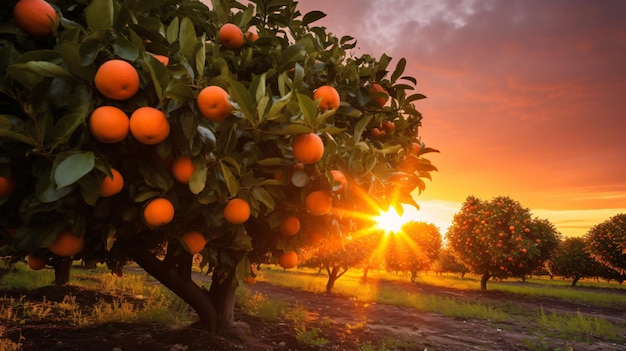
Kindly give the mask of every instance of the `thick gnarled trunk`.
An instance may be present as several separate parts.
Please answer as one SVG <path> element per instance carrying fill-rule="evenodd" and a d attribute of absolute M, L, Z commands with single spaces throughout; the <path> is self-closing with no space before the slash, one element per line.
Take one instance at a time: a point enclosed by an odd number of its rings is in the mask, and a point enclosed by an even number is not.
<path fill-rule="evenodd" d="M 334 287 L 335 282 L 344 274 L 349 270 L 347 269 L 341 270 L 339 266 L 336 266 L 332 267 L 328 267 L 326 268 L 328 275 L 328 279 L 326 287 L 326 293 L 331 293 L 331 292 Z"/>
<path fill-rule="evenodd" d="M 491 278 L 491 274 L 488 272 L 484 272 L 481 278 L 480 286 L 481 290 L 487 290 L 487 283 L 490 278 Z"/>
<path fill-rule="evenodd" d="M 227 333 L 234 322 L 234 308 L 236 285 L 236 269 L 223 269 L 214 271 L 210 291 L 196 284 L 191 277 L 192 260 L 193 256 L 179 246 L 178 241 L 173 241 L 168 244 L 168 249 L 165 259 L 161 261 L 147 250 L 131 244 L 129 248 L 130 257 L 149 274 L 155 278 L 193 308 L 199 318 L 199 325 L 208 331 L 221 334 Z M 232 255 L 234 259 L 243 257 L 243 252 Z"/>

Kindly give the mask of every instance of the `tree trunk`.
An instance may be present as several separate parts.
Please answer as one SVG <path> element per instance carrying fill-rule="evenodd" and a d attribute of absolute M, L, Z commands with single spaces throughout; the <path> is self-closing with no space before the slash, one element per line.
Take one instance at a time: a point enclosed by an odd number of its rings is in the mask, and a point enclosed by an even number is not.
<path fill-rule="evenodd" d="M 154 277 L 166 287 L 190 305 L 199 316 L 199 325 L 210 332 L 223 334 L 229 331 L 234 322 L 234 306 L 236 286 L 236 267 L 231 269 L 217 268 L 213 273 L 210 291 L 198 285 L 191 279 L 192 255 L 180 247 L 178 241 L 170 241 L 165 259 L 161 261 L 146 249 L 130 244 L 129 249 L 130 257 L 149 274 Z M 243 252 L 236 256 L 243 257 Z"/>
<path fill-rule="evenodd" d="M 411 271 L 410 274 L 411 274 L 411 278 L 410 279 L 412 283 L 415 283 L 417 277 L 417 273 L 419 272 L 416 271 Z"/>
<path fill-rule="evenodd" d="M 366 281 L 368 277 L 368 273 L 370 268 L 371 267 L 367 266 L 365 267 L 364 267 L 362 279 L 364 281 Z"/>
<path fill-rule="evenodd" d="M 575 287 L 580 278 L 579 276 L 574 276 L 571 284 L 571 287 Z"/>
<path fill-rule="evenodd" d="M 326 293 L 331 293 L 332 290 L 336 281 L 344 274 L 349 270 L 347 268 L 344 270 L 342 272 L 339 266 L 335 266 L 331 268 L 327 266 L 328 279 L 326 287 Z"/>
<path fill-rule="evenodd" d="M 481 290 L 487 290 L 487 283 L 490 278 L 491 278 L 491 274 L 487 272 L 483 273 L 483 274 L 481 278 L 480 286 Z"/>
<path fill-rule="evenodd" d="M 53 264 L 54 271 L 55 275 L 55 285 L 59 286 L 68 285 L 70 281 L 70 272 L 73 261 L 71 258 L 62 258 Z"/>

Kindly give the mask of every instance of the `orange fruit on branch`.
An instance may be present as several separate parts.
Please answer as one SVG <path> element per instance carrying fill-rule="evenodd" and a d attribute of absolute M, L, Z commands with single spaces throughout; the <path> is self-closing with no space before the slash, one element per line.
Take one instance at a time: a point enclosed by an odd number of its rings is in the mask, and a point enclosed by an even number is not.
<path fill-rule="evenodd" d="M 118 193 L 123 189 L 124 183 L 124 179 L 120 172 L 115 169 L 111 168 L 112 177 L 107 176 L 103 179 L 99 195 L 102 197 L 109 197 L 114 195 Z"/>
<path fill-rule="evenodd" d="M 205 247 L 207 242 L 203 234 L 197 230 L 193 230 L 185 233 L 181 236 L 181 240 L 185 243 L 189 252 L 193 255 L 201 252 Z"/>
<path fill-rule="evenodd" d="M 195 170 L 195 167 L 192 162 L 191 158 L 187 156 L 177 158 L 172 165 L 172 173 L 175 179 L 179 182 L 183 184 L 188 184 L 192 175 Z"/>
<path fill-rule="evenodd" d="M 53 29 L 58 28 L 59 22 L 59 18 L 54 8 L 47 2 L 43 0 L 19 0 L 13 10 L 13 14 L 16 25 L 22 30 L 28 34 L 39 38 L 50 37 L 53 33 Z"/>
<path fill-rule="evenodd" d="M 3 198 L 7 197 L 12 194 L 15 189 L 15 181 L 12 177 L 8 177 L 0 176 L 0 199 Z"/>
<path fill-rule="evenodd" d="M 89 119 L 88 124 L 91 135 L 98 141 L 104 143 L 116 143 L 125 139 L 129 132 L 129 117 L 120 109 L 113 106 L 100 106 L 93 110 Z"/>
<path fill-rule="evenodd" d="M 324 144 L 321 138 L 316 133 L 304 133 L 296 136 L 293 141 L 292 146 L 293 155 L 296 160 L 304 164 L 312 164 L 318 162 L 322 157 L 324 153 Z"/>
<path fill-rule="evenodd" d="M 157 144 L 165 140 L 168 136 L 170 132 L 170 125 L 164 113 L 156 108 L 150 107 L 141 107 L 134 111 L 131 116 L 129 125 L 131 133 L 135 139 L 144 144 L 151 145 Z"/>
<path fill-rule="evenodd" d="M 376 94 L 377 96 L 372 98 L 373 100 L 374 101 L 378 103 L 381 107 L 385 105 L 389 98 L 389 96 L 385 90 L 380 84 L 376 83 L 372 83 L 371 85 L 370 83 L 370 92 L 372 93 L 383 93 L 386 95 L 384 96 L 380 96 Z"/>
<path fill-rule="evenodd" d="M 151 227 L 159 227 L 165 225 L 169 223 L 173 220 L 175 212 L 174 206 L 168 199 L 164 198 L 155 198 L 146 204 L 143 210 L 143 217 L 146 224 Z"/>
<path fill-rule="evenodd" d="M 125 61 L 117 59 L 112 59 L 102 64 L 98 69 L 94 78 L 94 82 L 97 90 L 103 95 L 109 98 L 117 100 L 126 100 L 134 96 L 139 89 L 140 79 L 136 69 L 129 63 Z"/>
<path fill-rule="evenodd" d="M 250 207 L 247 201 L 240 198 L 235 198 L 230 200 L 227 204 L 224 209 L 224 216 L 227 221 L 233 224 L 241 224 L 248 220 L 250 216 Z"/>
<path fill-rule="evenodd" d="M 233 108 L 230 102 L 228 93 L 222 88 L 218 86 L 207 86 L 200 91 L 197 98 L 197 103 L 198 109 L 203 117 L 208 120 L 214 122 L 220 122 L 230 115 Z"/>
<path fill-rule="evenodd" d="M 336 193 L 342 192 L 346 190 L 347 185 L 347 181 L 344 174 L 341 171 L 337 170 L 331 170 L 331 175 L 332 173 L 334 183 L 332 187 L 332 191 Z"/>
<path fill-rule="evenodd" d="M 313 100 L 319 101 L 319 108 L 321 112 L 332 109 L 338 109 L 340 102 L 340 97 L 337 91 L 334 87 L 327 85 L 318 87 L 313 94 Z"/>
<path fill-rule="evenodd" d="M 244 40 L 244 36 L 242 30 L 237 26 L 231 23 L 226 23 L 219 29 L 218 36 L 219 43 L 223 46 L 229 49 L 237 50 L 243 46 Z"/>
<path fill-rule="evenodd" d="M 278 260 L 278 264 L 282 267 L 286 269 L 295 268 L 298 262 L 298 258 L 297 254 L 293 251 L 290 251 L 279 255 Z"/>
<path fill-rule="evenodd" d="M 300 221 L 297 217 L 293 216 L 288 216 L 288 217 L 284 219 L 281 223 L 279 228 L 282 234 L 287 236 L 291 236 L 295 235 L 299 232 L 301 225 Z"/>
<path fill-rule="evenodd" d="M 318 190 L 312 192 L 308 194 L 305 200 L 305 206 L 308 212 L 315 216 L 319 216 L 327 214 L 331 211 L 332 207 L 332 198 L 328 192 L 322 190 Z"/>
<path fill-rule="evenodd" d="M 84 245 L 84 236 L 76 237 L 69 229 L 58 234 L 57 238 L 53 242 L 49 247 L 49 250 L 54 254 L 58 256 L 66 257 L 73 256 L 79 253 L 82 249 Z"/>
<path fill-rule="evenodd" d="M 29 254 L 28 260 L 28 264 L 30 269 L 35 270 L 40 270 L 46 267 L 46 260 L 43 258 L 38 256 L 30 255 Z"/>

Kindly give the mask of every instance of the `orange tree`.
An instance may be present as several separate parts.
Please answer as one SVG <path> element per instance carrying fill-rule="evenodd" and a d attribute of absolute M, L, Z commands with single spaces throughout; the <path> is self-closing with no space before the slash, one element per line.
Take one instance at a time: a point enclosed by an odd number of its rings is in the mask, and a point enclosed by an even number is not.
<path fill-rule="evenodd" d="M 557 248 L 548 260 L 548 266 L 552 275 L 558 275 L 568 279 L 572 279 L 571 286 L 574 287 L 581 278 L 597 276 L 600 270 L 600 264 L 592 258 L 590 254 L 586 250 L 586 243 L 584 237 L 569 237 L 560 242 Z"/>
<path fill-rule="evenodd" d="M 0 199 L 0 255 L 13 263 L 33 254 L 66 274 L 73 259 L 92 264 L 103 262 L 116 274 L 132 259 L 196 310 L 202 325 L 215 332 L 232 325 L 236 284 L 250 274 L 250 261 L 275 260 L 279 255 L 319 241 L 320 236 L 347 236 L 354 226 L 346 225 L 336 232 L 327 230 L 338 218 L 349 224 L 351 216 L 402 203 L 415 204 L 410 192 L 424 189 L 424 181 L 435 168 L 422 155 L 433 151 L 417 137 L 422 117 L 413 104 L 425 96 L 412 92 L 417 80 L 403 74 L 407 61 L 398 59 L 395 69 L 387 71 L 392 58 L 383 54 L 379 59 L 349 52 L 357 44 L 352 37 L 339 38 L 312 24 L 325 14 L 315 11 L 301 15 L 294 2 L 259 0 L 247 2 L 213 0 L 210 7 L 194 0 L 50 0 L 55 13 L 36 25 L 52 27 L 47 35 L 31 35 L 23 20 L 14 19 L 15 1 L 4 1 L 0 11 L 2 18 L 0 80 L 2 114 L 0 118 L 0 177 L 7 186 Z M 201 247 L 213 277 L 208 293 L 191 279 L 192 254 Z M 289 237 L 280 232 L 280 223 L 288 216 L 298 217 L 302 224 L 299 231 Z M 108 105 L 112 121 L 97 121 L 93 111 Z M 61 237 L 79 251 L 52 251 Z M 304 150 L 295 151 L 298 136 L 311 133 L 319 138 L 309 137 Z M 200 232 L 205 240 L 187 240 L 189 232 Z M 375 99 L 387 94 L 391 100 L 382 108 Z M 385 92 L 370 92 L 369 83 L 379 84 Z M 69 276 L 63 273 L 56 283 L 66 283 Z M 384 124 L 388 130 L 383 136 L 377 128 Z M 319 191 L 327 196 L 308 196 Z"/>
<path fill-rule="evenodd" d="M 408 271 L 411 275 L 411 282 L 415 282 L 419 271 L 428 270 L 433 262 L 438 258 L 442 243 L 442 237 L 437 227 L 433 224 L 422 222 L 416 222 L 412 221 L 404 224 L 401 231 L 397 233 L 390 233 L 386 255 L 386 265 L 388 270 L 395 271 Z"/>
<path fill-rule="evenodd" d="M 626 214 L 618 214 L 605 221 L 592 227 L 585 235 L 587 246 L 586 248 L 593 258 L 602 264 L 621 273 L 626 272 Z"/>
<path fill-rule="evenodd" d="M 482 275 L 481 282 L 481 289 L 486 290 L 487 281 L 492 277 L 503 278 L 510 276 L 522 276 L 531 272 L 542 264 L 550 255 L 556 247 L 560 235 L 549 221 L 531 217 L 530 211 L 518 202 L 506 197 L 496 197 L 488 201 L 484 201 L 470 195 L 463 204 L 461 209 L 454 217 L 452 225 L 446 234 L 446 238 L 448 245 L 462 262 L 473 272 Z"/>

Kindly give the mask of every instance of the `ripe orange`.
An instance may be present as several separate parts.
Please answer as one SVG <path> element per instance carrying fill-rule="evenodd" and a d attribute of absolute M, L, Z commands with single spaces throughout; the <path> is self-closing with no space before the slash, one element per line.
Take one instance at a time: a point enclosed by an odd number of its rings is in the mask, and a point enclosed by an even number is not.
<path fill-rule="evenodd" d="M 240 198 L 235 198 L 230 200 L 227 204 L 224 209 L 224 216 L 227 221 L 233 224 L 241 224 L 248 220 L 250 213 L 250 207 L 247 201 Z"/>
<path fill-rule="evenodd" d="M 337 170 L 331 170 L 331 175 L 332 173 L 334 183 L 332 187 L 332 191 L 336 193 L 342 192 L 346 190 L 347 185 L 347 181 L 344 174 L 341 171 Z"/>
<path fill-rule="evenodd" d="M 305 134 L 300 134 L 294 138 L 292 145 L 293 155 L 296 160 L 304 164 L 312 164 L 318 162 L 322 157 L 324 153 L 324 144 L 321 138 L 316 133 L 303 133 Z"/>
<path fill-rule="evenodd" d="M 15 189 L 15 181 L 12 177 L 8 177 L 0 176 L 0 198 L 4 198 L 7 197 L 12 194 Z"/>
<path fill-rule="evenodd" d="M 99 67 L 94 78 L 94 82 L 97 90 L 103 95 L 109 98 L 117 100 L 126 100 L 134 96 L 139 89 L 140 79 L 136 69 L 129 63 L 125 61 L 117 59 L 113 59 L 106 62 Z"/>
<path fill-rule="evenodd" d="M 129 117 L 120 109 L 113 106 L 100 106 L 91 113 L 89 120 L 89 129 L 93 137 L 98 141 L 104 143 L 116 143 L 125 139 L 129 132 Z"/>
<path fill-rule="evenodd" d="M 159 227 L 167 224 L 171 222 L 174 216 L 175 210 L 173 205 L 168 199 L 164 198 L 155 198 L 146 204 L 143 210 L 143 217 L 146 224 L 151 227 Z"/>
<path fill-rule="evenodd" d="M 256 279 L 250 275 L 244 279 L 243 282 L 248 285 L 252 285 L 256 284 Z"/>
<path fill-rule="evenodd" d="M 107 176 L 103 179 L 99 195 L 102 197 L 109 197 L 114 195 L 118 193 L 123 189 L 124 183 L 124 179 L 120 172 L 115 169 L 111 168 L 112 178 Z"/>
<path fill-rule="evenodd" d="M 332 198 L 328 192 L 322 190 L 318 190 L 312 192 L 308 194 L 305 200 L 305 206 L 308 212 L 316 216 L 320 216 L 329 213 L 332 208 Z"/>
<path fill-rule="evenodd" d="M 151 55 L 156 58 L 159 61 L 165 66 L 167 66 L 169 62 L 169 57 L 164 55 L 154 54 Z"/>
<path fill-rule="evenodd" d="M 168 137 L 170 130 L 170 125 L 164 113 L 156 108 L 150 107 L 141 107 L 134 111 L 131 116 L 129 125 L 131 133 L 135 139 L 144 144 L 153 145 L 160 143 Z"/>
<path fill-rule="evenodd" d="M 192 162 L 190 157 L 186 156 L 177 158 L 172 165 L 172 172 L 175 179 L 179 182 L 183 184 L 188 184 L 193 173 L 195 171 L 195 167 Z"/>
<path fill-rule="evenodd" d="M 182 234 L 181 239 L 187 246 L 188 251 L 193 255 L 198 253 L 202 251 L 206 245 L 207 241 L 202 233 L 196 230 L 193 230 Z"/>
<path fill-rule="evenodd" d="M 64 257 L 67 257 L 75 255 L 81 251 L 84 245 L 84 236 L 78 237 L 68 230 L 67 230 L 60 233 L 54 241 L 49 247 L 49 249 L 53 254 Z"/>
<path fill-rule="evenodd" d="M 338 109 L 340 102 L 340 96 L 335 88 L 327 85 L 320 87 L 316 89 L 313 95 L 313 100 L 318 101 L 319 99 L 319 108 L 321 112 L 331 109 Z"/>
<path fill-rule="evenodd" d="M 44 0 L 19 0 L 15 6 L 13 12 L 15 23 L 19 28 L 28 34 L 40 38 L 52 36 L 54 27 L 54 29 L 58 28 L 59 22 L 59 18 L 54 8 Z"/>
<path fill-rule="evenodd" d="M 373 97 L 373 101 L 377 102 L 381 107 L 385 105 L 389 97 L 389 96 L 385 90 L 380 84 L 376 83 L 372 83 L 371 85 L 370 83 L 370 92 L 373 93 L 385 93 L 385 97 L 381 96 Z"/>
<path fill-rule="evenodd" d="M 221 45 L 229 49 L 237 50 L 243 46 L 244 40 L 244 36 L 242 30 L 237 26 L 231 23 L 225 23 L 220 29 L 218 33 L 218 39 Z"/>
<path fill-rule="evenodd" d="M 249 31 L 245 34 L 246 38 L 252 42 L 256 42 L 259 38 L 259 36 L 257 32 Z"/>
<path fill-rule="evenodd" d="M 293 216 L 289 216 L 283 220 L 280 225 L 280 230 L 283 235 L 290 236 L 296 235 L 299 231 L 301 226 L 300 221 L 297 217 Z"/>
<path fill-rule="evenodd" d="M 30 269 L 35 270 L 40 270 L 46 267 L 46 261 L 44 258 L 37 256 L 29 255 L 28 260 L 28 264 Z"/>
<path fill-rule="evenodd" d="M 510 227 L 509 225 L 509 230 L 512 231 L 516 230 L 515 229 L 515 228 L 512 224 Z"/>
<path fill-rule="evenodd" d="M 232 112 L 232 106 L 230 103 L 228 93 L 222 88 L 218 86 L 209 86 L 202 89 L 197 98 L 198 109 L 203 117 L 210 121 L 217 122 L 223 121 Z"/>
<path fill-rule="evenodd" d="M 293 251 L 290 251 L 279 255 L 278 260 L 278 264 L 282 267 L 286 269 L 294 268 L 297 264 L 298 262 L 298 258 L 297 254 Z"/>

